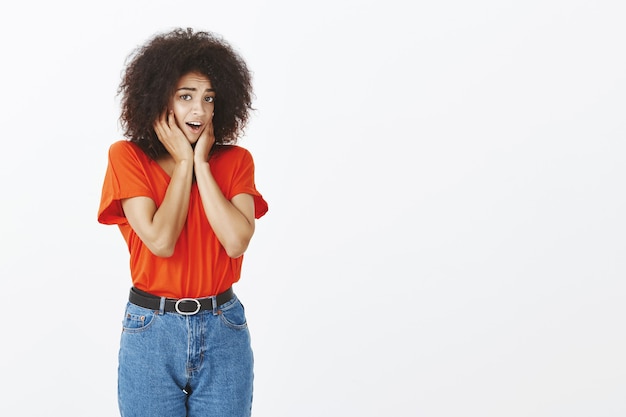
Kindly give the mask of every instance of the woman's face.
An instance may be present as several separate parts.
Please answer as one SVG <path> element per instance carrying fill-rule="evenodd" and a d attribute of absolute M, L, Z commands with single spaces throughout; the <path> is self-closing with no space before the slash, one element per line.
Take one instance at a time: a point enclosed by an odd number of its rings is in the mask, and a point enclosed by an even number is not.
<path fill-rule="evenodd" d="M 179 80 L 173 95 L 170 100 L 169 107 L 174 113 L 177 125 L 183 132 L 190 143 L 195 144 L 208 124 L 212 122 L 214 107 L 215 94 L 210 81 L 205 75 L 197 72 L 191 72 L 182 76 Z"/>

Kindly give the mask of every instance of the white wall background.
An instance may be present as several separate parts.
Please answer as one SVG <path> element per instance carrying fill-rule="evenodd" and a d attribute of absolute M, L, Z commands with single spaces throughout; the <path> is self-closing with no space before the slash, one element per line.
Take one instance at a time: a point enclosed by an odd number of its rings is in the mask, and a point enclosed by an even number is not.
<path fill-rule="evenodd" d="M 2 317 L 0 416 L 116 416 L 116 372 L 120 322 L 130 282 L 125 246 L 118 230 L 95 222 L 108 146 L 120 137 L 116 91 L 127 54 L 157 31 L 189 26 L 221 33 L 245 56 L 254 74 L 258 109 L 241 144 L 252 151 L 257 164 L 257 185 L 271 205 L 269 214 L 259 222 L 237 291 L 246 304 L 256 357 L 255 417 L 470 416 L 485 417 L 626 416 L 625 252 L 626 6 L 620 0 L 440 1 L 199 1 L 175 2 L 158 0 L 90 2 L 59 0 L 15 3 L 0 16 L 2 51 L 0 257 Z"/>

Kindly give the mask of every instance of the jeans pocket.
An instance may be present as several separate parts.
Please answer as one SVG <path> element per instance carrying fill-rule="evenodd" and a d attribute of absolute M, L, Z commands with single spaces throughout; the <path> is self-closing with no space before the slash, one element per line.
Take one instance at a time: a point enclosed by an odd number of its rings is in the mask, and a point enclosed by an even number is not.
<path fill-rule="evenodd" d="M 233 329 L 238 330 L 247 329 L 247 323 L 244 306 L 242 304 L 236 297 L 235 299 L 228 303 L 220 307 L 220 312 L 219 316 L 223 324 Z"/>
<path fill-rule="evenodd" d="M 143 331 L 149 328 L 156 318 L 156 312 L 152 310 L 137 306 L 131 303 L 128 303 L 126 308 L 124 317 L 122 321 L 122 329 L 124 332 L 135 333 Z"/>

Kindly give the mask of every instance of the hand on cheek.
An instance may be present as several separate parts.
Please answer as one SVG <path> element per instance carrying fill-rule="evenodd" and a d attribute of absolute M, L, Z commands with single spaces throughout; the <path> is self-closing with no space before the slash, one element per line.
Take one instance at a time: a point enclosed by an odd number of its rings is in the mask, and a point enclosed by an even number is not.
<path fill-rule="evenodd" d="M 213 126 L 212 117 L 211 118 L 203 131 L 200 136 L 196 144 L 194 151 L 194 160 L 199 163 L 206 162 L 208 159 L 209 153 L 211 149 L 215 142 L 215 139 Z"/>
<path fill-rule="evenodd" d="M 164 145 L 169 154 L 173 157 L 175 161 L 179 161 L 183 159 L 190 159 L 193 151 L 189 142 L 180 128 L 172 111 L 166 111 L 154 122 L 154 129 L 160 142 Z"/>

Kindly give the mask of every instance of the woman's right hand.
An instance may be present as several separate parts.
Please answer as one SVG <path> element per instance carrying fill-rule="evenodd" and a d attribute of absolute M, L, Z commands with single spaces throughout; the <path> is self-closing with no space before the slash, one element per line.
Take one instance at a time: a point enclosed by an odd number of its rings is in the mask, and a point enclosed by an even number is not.
<path fill-rule="evenodd" d="M 172 111 L 164 111 L 154 123 L 154 129 L 160 142 L 163 144 L 168 152 L 173 158 L 175 162 L 186 160 L 192 161 L 194 154 L 192 146 L 176 123 L 175 117 Z"/>

